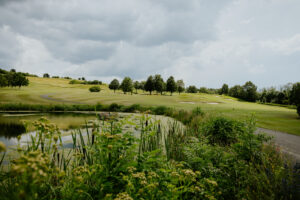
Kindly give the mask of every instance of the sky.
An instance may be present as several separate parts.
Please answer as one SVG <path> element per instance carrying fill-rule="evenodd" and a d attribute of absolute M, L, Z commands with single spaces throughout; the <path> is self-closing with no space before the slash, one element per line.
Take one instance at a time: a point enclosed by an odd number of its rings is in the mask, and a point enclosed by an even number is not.
<path fill-rule="evenodd" d="M 260 88 L 274 86 L 279 86 L 287 83 L 300 81 L 300 0 L 294 0 L 63 0 L 0 0 L 0 68 L 7 69 L 13 68 L 19 71 L 28 72 L 40 75 L 47 73 L 60 76 L 83 77 L 90 80 L 98 79 L 108 83 L 114 78 L 121 79 L 127 75 L 135 80 L 145 80 L 149 75 L 160 74 L 165 79 L 172 75 L 177 79 L 183 79 L 186 86 L 191 85 L 219 88 L 224 82 L 232 86 L 236 84 L 241 85 L 250 80 Z"/>

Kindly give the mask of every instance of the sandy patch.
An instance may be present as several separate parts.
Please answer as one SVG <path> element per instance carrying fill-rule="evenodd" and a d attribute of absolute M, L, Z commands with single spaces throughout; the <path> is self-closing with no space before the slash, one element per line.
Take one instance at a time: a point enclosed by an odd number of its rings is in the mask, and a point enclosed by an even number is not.
<path fill-rule="evenodd" d="M 178 102 L 180 103 L 191 104 L 195 104 L 195 102 Z"/>
<path fill-rule="evenodd" d="M 220 103 L 214 102 L 207 102 L 207 104 L 215 105 Z"/>

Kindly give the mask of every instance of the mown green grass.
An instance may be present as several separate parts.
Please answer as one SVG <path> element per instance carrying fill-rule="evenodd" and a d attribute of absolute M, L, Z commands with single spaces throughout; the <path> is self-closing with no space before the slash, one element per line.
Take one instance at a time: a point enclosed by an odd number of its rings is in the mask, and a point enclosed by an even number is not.
<path fill-rule="evenodd" d="M 154 94 L 150 96 L 149 94 L 138 90 L 138 94 L 128 94 L 124 95 L 122 91 L 116 91 L 116 94 L 105 85 L 101 85 L 101 92 L 97 93 L 91 93 L 88 89 L 91 85 L 74 85 L 68 84 L 70 80 L 61 79 L 39 78 L 29 77 L 30 84 L 28 87 L 16 88 L 1 88 L 0 93 L 0 103 L 13 103 L 36 104 L 72 104 L 76 103 L 89 104 L 94 104 L 99 103 L 106 104 L 117 103 L 126 105 L 137 104 L 148 106 L 157 106 L 164 105 L 172 108 L 190 110 L 198 106 L 204 111 L 210 115 L 224 115 L 236 119 L 245 119 L 254 114 L 258 121 L 258 126 L 269 129 L 286 132 L 291 134 L 300 135 L 300 120 L 295 109 L 291 109 L 282 107 L 265 105 L 240 101 L 234 98 L 226 96 L 203 94 L 174 94 L 171 97 L 169 94 L 163 95 Z M 42 98 L 42 95 L 46 95 L 51 98 L 51 100 Z M 208 104 L 210 103 L 219 103 L 217 104 Z"/>

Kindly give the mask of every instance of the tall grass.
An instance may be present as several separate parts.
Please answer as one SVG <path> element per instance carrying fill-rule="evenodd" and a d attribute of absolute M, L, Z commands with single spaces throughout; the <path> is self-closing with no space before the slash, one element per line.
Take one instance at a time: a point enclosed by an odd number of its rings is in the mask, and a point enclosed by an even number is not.
<path fill-rule="evenodd" d="M 252 118 L 245 122 L 238 122 L 218 117 L 203 121 L 203 112 L 198 108 L 193 111 L 185 114 L 181 111 L 173 111 L 172 115 L 177 117 L 186 123 L 186 127 L 178 120 L 170 120 L 167 125 L 153 119 L 147 113 L 139 116 L 129 116 L 121 118 L 114 114 L 106 116 L 102 115 L 91 124 L 86 123 L 85 131 L 77 130 L 72 133 L 72 139 L 73 147 L 69 149 L 63 147 L 61 134 L 57 127 L 43 118 L 33 123 L 37 134 L 26 147 L 19 145 L 16 158 L 10 161 L 7 171 L 2 170 L 0 174 L 0 198 L 5 199 L 165 199 L 297 199 L 296 192 L 293 175 L 288 163 L 277 149 L 270 143 L 268 138 L 263 135 L 253 135 L 255 124 Z M 235 139 L 231 140 L 233 131 Z M 220 132 L 225 135 L 219 137 Z M 140 134 L 137 138 L 136 131 Z"/>

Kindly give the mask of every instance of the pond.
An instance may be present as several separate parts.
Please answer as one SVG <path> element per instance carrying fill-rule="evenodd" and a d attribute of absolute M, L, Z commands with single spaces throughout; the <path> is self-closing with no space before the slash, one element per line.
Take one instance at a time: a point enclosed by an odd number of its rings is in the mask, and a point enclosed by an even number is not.
<path fill-rule="evenodd" d="M 22 121 L 27 120 L 32 122 L 42 117 L 46 117 L 52 123 L 56 124 L 62 132 L 66 132 L 70 130 L 79 128 L 85 125 L 88 121 L 96 119 L 96 115 L 91 113 L 27 113 L 6 113 L 0 113 L 0 141 L 4 143 L 7 147 L 17 145 L 18 141 L 17 142 L 17 137 L 21 134 L 21 141 L 29 140 L 30 136 L 35 134 L 32 129 L 26 130 L 26 129 Z"/>

